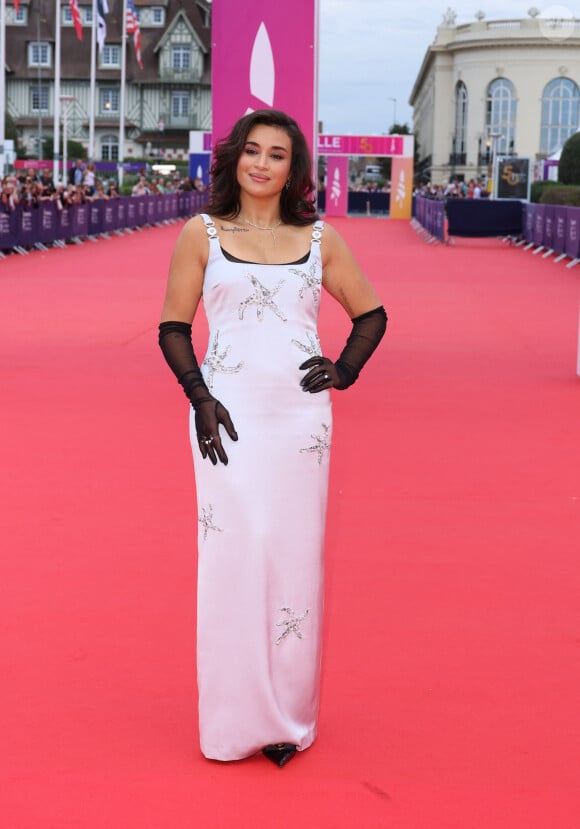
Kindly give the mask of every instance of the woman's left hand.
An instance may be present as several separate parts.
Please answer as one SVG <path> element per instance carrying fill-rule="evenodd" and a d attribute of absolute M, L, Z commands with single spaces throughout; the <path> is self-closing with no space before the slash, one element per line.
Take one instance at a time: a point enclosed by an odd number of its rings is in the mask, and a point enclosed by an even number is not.
<path fill-rule="evenodd" d="M 347 388 L 348 383 L 345 384 L 345 378 L 341 376 L 340 368 L 328 358 L 320 356 L 316 356 L 310 358 L 299 366 L 300 371 L 310 369 L 300 382 L 304 392 L 317 393 L 327 389 L 334 388 L 341 390 Z"/>

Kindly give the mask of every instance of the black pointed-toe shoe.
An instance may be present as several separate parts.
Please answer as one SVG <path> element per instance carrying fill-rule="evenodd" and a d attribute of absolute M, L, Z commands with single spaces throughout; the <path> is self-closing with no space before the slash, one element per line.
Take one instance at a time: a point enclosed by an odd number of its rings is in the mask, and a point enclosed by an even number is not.
<path fill-rule="evenodd" d="M 265 756 L 281 768 L 296 754 L 297 749 L 296 745 L 285 743 L 281 743 L 264 747 L 262 751 Z"/>

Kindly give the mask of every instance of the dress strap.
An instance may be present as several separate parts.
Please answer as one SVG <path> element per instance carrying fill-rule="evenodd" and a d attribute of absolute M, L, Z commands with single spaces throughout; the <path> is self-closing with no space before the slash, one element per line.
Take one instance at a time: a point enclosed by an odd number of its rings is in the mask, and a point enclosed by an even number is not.
<path fill-rule="evenodd" d="M 206 231 L 209 238 L 210 242 L 215 239 L 219 242 L 217 231 L 215 227 L 215 224 L 209 215 L 205 213 L 201 213 L 200 215 L 203 220 L 206 227 Z"/>
<path fill-rule="evenodd" d="M 320 244 L 322 236 L 322 232 L 324 229 L 324 223 L 322 220 L 318 220 L 314 223 L 312 231 L 311 242 Z"/>

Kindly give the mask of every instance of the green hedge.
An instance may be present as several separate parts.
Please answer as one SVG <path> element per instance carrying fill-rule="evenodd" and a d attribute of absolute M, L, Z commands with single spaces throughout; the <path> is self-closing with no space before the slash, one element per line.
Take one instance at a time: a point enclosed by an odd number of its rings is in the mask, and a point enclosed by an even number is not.
<path fill-rule="evenodd" d="M 573 206 L 580 206 L 580 186 L 575 186 L 558 184 L 554 187 L 545 188 L 540 199 L 540 203 L 547 204 Z"/>
<path fill-rule="evenodd" d="M 576 132 L 568 138 L 563 147 L 560 157 L 558 168 L 558 174 L 559 182 L 566 185 L 580 185 L 580 133 Z"/>
<path fill-rule="evenodd" d="M 544 192 L 548 189 L 556 187 L 561 189 L 562 185 L 555 181 L 551 180 L 542 181 L 536 181 L 532 182 L 530 192 L 530 201 L 533 203 L 541 202 Z"/>

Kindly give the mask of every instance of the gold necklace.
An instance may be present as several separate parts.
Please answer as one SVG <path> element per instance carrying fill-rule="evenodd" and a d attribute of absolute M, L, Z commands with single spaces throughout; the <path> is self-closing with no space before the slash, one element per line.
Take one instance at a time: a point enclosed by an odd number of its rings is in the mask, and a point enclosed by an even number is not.
<path fill-rule="evenodd" d="M 254 223 L 244 217 L 240 217 L 244 223 L 245 223 L 256 229 L 266 231 L 270 231 L 272 235 L 273 243 L 274 247 L 278 246 L 277 245 L 277 238 L 275 232 L 276 229 L 282 224 L 282 220 L 280 219 L 272 225 L 268 226 L 262 226 Z"/>

